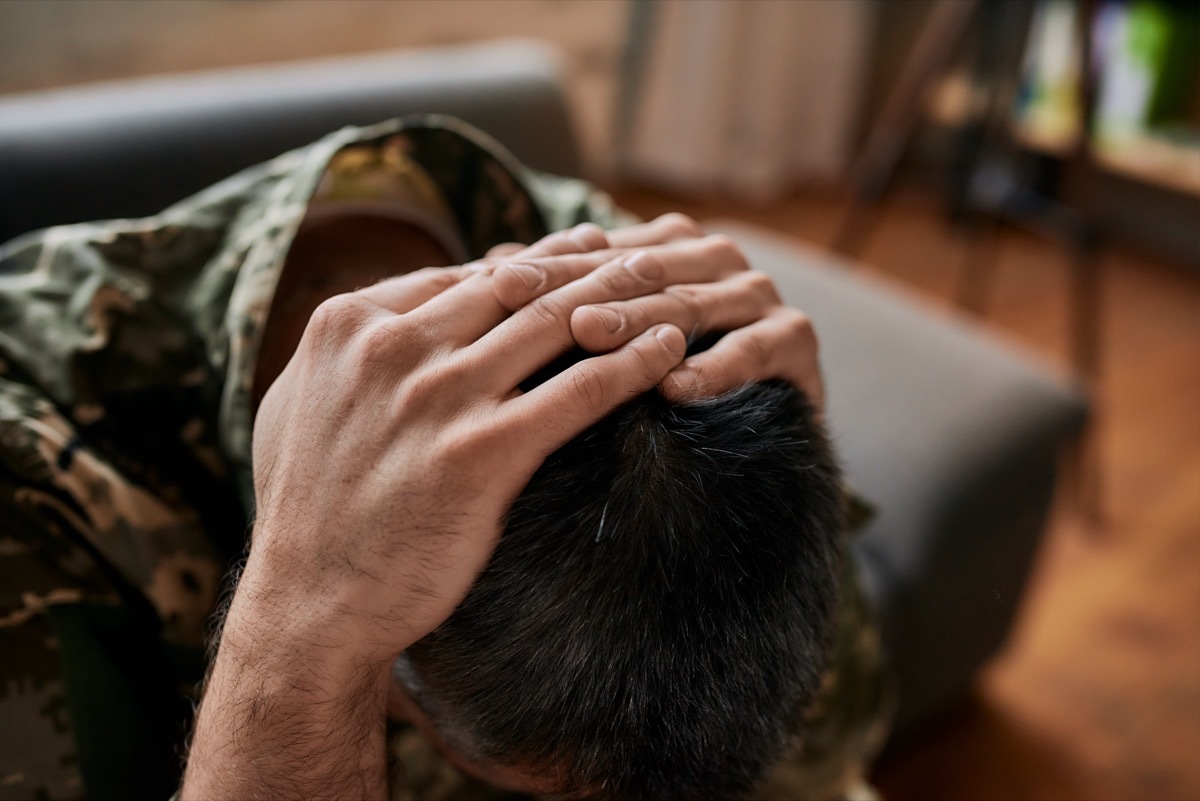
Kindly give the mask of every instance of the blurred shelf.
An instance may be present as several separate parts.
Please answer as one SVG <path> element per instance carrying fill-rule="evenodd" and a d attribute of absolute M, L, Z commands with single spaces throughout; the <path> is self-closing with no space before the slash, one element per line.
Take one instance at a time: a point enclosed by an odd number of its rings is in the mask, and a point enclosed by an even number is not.
<path fill-rule="evenodd" d="M 1200 144 L 1178 142 L 1164 136 L 1145 134 L 1139 136 L 1112 140 L 1094 139 L 1091 148 L 1091 157 L 1099 168 L 1109 173 L 1156 187 L 1200 197 Z M 1032 152 L 1057 158 L 1069 158 L 1076 146 L 1077 135 L 1069 132 L 1040 130 L 1033 126 L 1013 124 L 1012 135 L 1019 146 Z"/>
<path fill-rule="evenodd" d="M 1093 148 L 1093 156 L 1098 166 L 1110 172 L 1141 182 L 1195 196 L 1200 198 L 1200 145 L 1178 143 L 1165 138 L 1150 136 L 1142 136 L 1135 140 L 1124 140 L 1119 143 L 1097 142 Z"/>

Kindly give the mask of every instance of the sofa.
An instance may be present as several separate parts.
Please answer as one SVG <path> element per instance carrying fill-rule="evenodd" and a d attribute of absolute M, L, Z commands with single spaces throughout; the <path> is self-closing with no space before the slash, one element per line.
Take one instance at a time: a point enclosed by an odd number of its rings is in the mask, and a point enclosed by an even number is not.
<path fill-rule="evenodd" d="M 977 670 L 1004 645 L 1047 519 L 1061 450 L 1081 434 L 1088 403 L 1079 388 L 965 318 L 932 313 L 904 292 L 860 274 L 826 252 L 745 224 L 707 220 L 709 229 L 731 234 L 757 268 L 772 274 L 786 300 L 810 313 L 820 337 L 828 390 L 827 418 L 849 480 L 879 511 L 852 543 L 889 649 L 899 688 L 896 737 L 924 725 L 969 687 Z M 579 174 L 580 159 L 556 53 L 535 41 L 503 42 L 167 76 L 0 97 L 0 242 L 45 226 L 94 219 L 148 215 L 248 165 L 306 143 L 344 124 L 366 124 L 411 112 L 440 112 L 458 116 L 490 133 L 531 166 L 562 174 Z"/>

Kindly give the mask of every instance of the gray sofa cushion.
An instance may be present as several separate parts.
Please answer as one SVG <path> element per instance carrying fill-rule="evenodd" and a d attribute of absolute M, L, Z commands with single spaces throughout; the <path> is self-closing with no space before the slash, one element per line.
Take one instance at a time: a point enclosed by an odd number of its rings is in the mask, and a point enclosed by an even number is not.
<path fill-rule="evenodd" d="M 809 313 L 819 337 L 828 398 L 828 421 L 852 486 L 878 505 L 878 515 L 854 542 L 869 591 L 878 609 L 902 691 L 897 727 L 906 729 L 961 692 L 981 663 L 1001 645 L 1019 602 L 1052 495 L 1057 457 L 1063 444 L 1080 434 L 1088 410 L 1082 393 L 1019 350 L 963 319 L 937 311 L 880 282 L 851 272 L 831 256 L 744 224 L 719 221 L 705 227 L 732 235 L 757 268 L 773 275 L 786 302 Z"/>

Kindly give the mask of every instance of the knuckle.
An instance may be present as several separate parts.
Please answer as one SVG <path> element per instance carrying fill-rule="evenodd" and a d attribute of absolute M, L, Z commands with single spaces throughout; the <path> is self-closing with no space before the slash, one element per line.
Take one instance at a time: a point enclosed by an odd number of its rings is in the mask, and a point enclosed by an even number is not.
<path fill-rule="evenodd" d="M 310 335 L 321 339 L 332 338 L 342 338 L 359 329 L 366 312 L 363 306 L 363 301 L 352 294 L 348 293 L 333 296 L 320 303 L 311 315 L 306 328 Z"/>
<path fill-rule="evenodd" d="M 425 370 L 414 370 L 405 377 L 398 393 L 398 399 L 401 405 L 406 408 L 421 408 L 431 397 L 436 397 L 441 387 L 430 372 Z"/>
<path fill-rule="evenodd" d="M 435 368 L 429 371 L 426 380 L 428 385 L 441 396 L 462 393 L 464 388 L 468 386 L 473 372 L 462 359 L 447 358 L 439 360 Z"/>
<path fill-rule="evenodd" d="M 648 260 L 658 259 L 652 254 L 644 252 L 635 259 L 623 259 L 595 273 L 597 282 L 610 294 L 619 297 L 637 293 L 651 285 L 653 280 L 651 276 L 655 274 L 655 266 L 644 264 Z"/>
<path fill-rule="evenodd" d="M 526 306 L 537 319 L 546 324 L 561 328 L 569 323 L 572 310 L 560 299 L 552 293 L 537 297 Z"/>
<path fill-rule="evenodd" d="M 393 360 L 399 343 L 404 342 L 406 347 L 414 345 L 410 338 L 396 331 L 390 319 L 382 322 L 372 324 L 363 329 L 359 337 L 356 341 L 361 364 L 372 370 L 380 362 L 386 363 Z"/>
<path fill-rule="evenodd" d="M 525 247 L 518 242 L 506 242 L 495 245 L 488 250 L 485 256 L 486 259 L 502 258 L 520 251 Z"/>
<path fill-rule="evenodd" d="M 623 263 L 598 271 L 594 274 L 598 284 L 611 295 L 620 295 L 628 291 L 638 280 L 637 276 Z"/>
<path fill-rule="evenodd" d="M 667 236 L 671 238 L 696 238 L 704 236 L 704 232 L 700 225 L 691 217 L 679 212 L 670 212 L 659 217 L 658 221 Z"/>
<path fill-rule="evenodd" d="M 817 332 L 808 314 L 786 306 L 781 308 L 778 314 L 787 337 L 815 355 L 822 345 L 817 338 Z"/>
<path fill-rule="evenodd" d="M 415 368 L 404 377 L 398 393 L 400 403 L 406 408 L 427 408 L 445 403 L 445 399 L 462 392 L 463 383 L 468 377 L 465 371 L 454 363 L 439 359 L 434 359 Z"/>
<path fill-rule="evenodd" d="M 569 239 L 570 230 L 563 230 L 555 231 L 549 234 L 538 243 L 539 248 L 550 254 L 558 254 L 572 250 L 572 244 Z"/>
<path fill-rule="evenodd" d="M 778 304 L 782 302 L 773 279 L 765 273 L 757 270 L 751 270 L 746 275 L 745 280 L 749 290 L 757 296 L 774 304 Z"/>
<path fill-rule="evenodd" d="M 470 463 L 476 461 L 482 453 L 486 452 L 490 446 L 489 438 L 483 430 L 477 426 L 465 425 L 450 426 L 444 431 L 439 444 L 444 458 L 451 463 Z"/>
<path fill-rule="evenodd" d="M 598 225 L 594 223 L 583 223 L 566 232 L 568 240 L 579 250 L 585 252 L 608 247 L 608 238 L 606 232 Z"/>
<path fill-rule="evenodd" d="M 443 291 L 460 282 L 467 273 L 463 268 L 449 269 L 442 267 L 426 267 L 417 272 L 421 277 L 422 282 L 427 282 L 439 291 Z"/>
<path fill-rule="evenodd" d="M 749 262 L 742 250 L 730 237 L 724 234 L 713 234 L 704 238 L 705 245 L 715 257 L 724 263 L 739 271 L 749 270 Z"/>
<path fill-rule="evenodd" d="M 490 253 L 484 258 L 469 262 L 457 268 L 436 268 L 459 275 L 457 280 L 462 280 L 474 274 L 481 274 L 487 276 L 492 275 L 500 265 L 504 263 L 502 256 L 497 256 Z"/>
<path fill-rule="evenodd" d="M 816 343 L 816 332 L 811 320 L 805 313 L 795 309 L 785 308 L 781 313 L 786 329 L 790 335 L 807 343 Z"/>
<path fill-rule="evenodd" d="M 688 319 L 694 324 L 702 324 L 706 316 L 707 305 L 701 293 L 693 287 L 677 285 L 666 288 L 664 292 L 681 305 Z"/>
<path fill-rule="evenodd" d="M 581 363 L 572 371 L 571 378 L 572 389 L 588 408 L 607 408 L 610 395 L 610 389 L 598 369 L 586 363 Z"/>
<path fill-rule="evenodd" d="M 771 361 L 773 350 L 771 344 L 761 332 L 755 331 L 747 334 L 743 343 L 745 351 L 752 362 L 761 366 L 766 365 Z"/>

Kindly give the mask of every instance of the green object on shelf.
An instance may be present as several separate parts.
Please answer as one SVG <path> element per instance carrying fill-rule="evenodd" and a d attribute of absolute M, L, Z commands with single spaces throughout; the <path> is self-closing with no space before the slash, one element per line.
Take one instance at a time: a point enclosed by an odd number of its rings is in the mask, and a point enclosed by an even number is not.
<path fill-rule="evenodd" d="M 1195 132 L 1200 131 L 1200 5 L 1193 3 L 1158 4 L 1163 23 L 1163 40 L 1156 60 L 1157 76 L 1146 119 L 1147 127 L 1156 129 L 1165 128 L 1190 128 Z"/>

